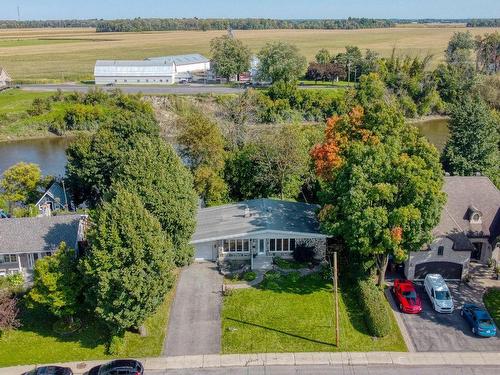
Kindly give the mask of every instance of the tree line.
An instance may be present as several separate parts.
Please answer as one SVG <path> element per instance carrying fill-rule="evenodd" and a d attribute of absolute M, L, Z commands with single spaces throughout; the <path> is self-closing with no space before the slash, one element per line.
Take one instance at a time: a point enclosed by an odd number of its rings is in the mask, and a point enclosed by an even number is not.
<path fill-rule="evenodd" d="M 467 27 L 500 27 L 500 19 L 496 18 L 486 19 L 387 19 L 355 18 L 350 17 L 346 19 L 329 19 L 289 20 L 249 18 L 245 19 L 214 19 L 184 18 L 180 19 L 170 18 L 145 18 L 110 20 L 97 19 L 49 20 L 28 20 L 24 21 L 10 20 L 0 20 L 0 29 L 25 28 L 62 28 L 83 27 L 96 28 L 98 32 L 129 32 L 152 31 L 193 30 L 223 30 L 230 28 L 237 30 L 289 29 L 353 29 L 393 27 L 397 24 L 405 24 L 416 23 L 420 24 L 437 23 L 465 23 Z"/>

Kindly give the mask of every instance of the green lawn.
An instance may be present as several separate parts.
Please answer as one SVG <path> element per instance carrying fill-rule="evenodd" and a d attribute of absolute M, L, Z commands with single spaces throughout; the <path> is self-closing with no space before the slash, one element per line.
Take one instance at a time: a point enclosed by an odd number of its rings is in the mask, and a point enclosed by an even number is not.
<path fill-rule="evenodd" d="M 497 326 L 500 327 L 500 290 L 498 289 L 491 289 L 483 297 L 485 305 L 491 315 L 495 321 Z"/>
<path fill-rule="evenodd" d="M 403 351 L 407 350 L 393 315 L 386 317 L 391 320 L 392 331 L 387 337 L 376 339 L 368 335 L 360 304 L 351 287 L 343 285 L 339 299 L 340 315 L 340 347 L 335 346 L 334 306 L 331 283 L 322 279 L 318 273 L 298 279 L 292 276 L 282 277 L 277 282 L 266 282 L 262 287 L 234 291 L 224 298 L 222 329 L 222 353 L 284 352 L 341 351 Z"/>
<path fill-rule="evenodd" d="M 56 320 L 41 309 L 23 309 L 21 315 L 22 326 L 17 330 L 9 332 L 0 338 L 0 367 L 27 364 L 38 364 L 54 362 L 61 362 L 111 358 L 106 352 L 105 328 L 94 322 L 85 322 L 85 328 L 74 334 L 62 337 L 53 333 L 52 326 Z M 127 332 L 125 336 L 125 348 L 120 357 L 139 357 L 157 356 L 161 354 L 171 304 L 176 290 L 172 289 L 167 295 L 165 301 L 155 315 L 151 316 L 146 322 L 148 337 L 141 337 L 136 333 Z"/>

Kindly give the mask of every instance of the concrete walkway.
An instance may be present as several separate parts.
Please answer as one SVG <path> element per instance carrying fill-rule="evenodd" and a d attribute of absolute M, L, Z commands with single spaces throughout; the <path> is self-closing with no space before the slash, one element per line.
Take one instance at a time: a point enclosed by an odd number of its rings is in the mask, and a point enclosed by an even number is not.
<path fill-rule="evenodd" d="M 201 355 L 221 353 L 221 322 L 220 311 L 222 299 L 221 293 L 223 280 L 214 263 L 206 263 L 196 263 L 183 270 L 180 276 L 173 305 L 171 310 L 167 335 L 164 346 L 163 354 L 169 356 Z"/>
<path fill-rule="evenodd" d="M 314 366 L 318 365 L 333 366 L 369 366 L 373 365 L 386 366 L 479 366 L 500 366 L 500 352 L 483 353 L 479 352 L 471 353 L 414 353 L 392 352 L 341 352 L 333 353 L 325 352 L 315 353 L 271 353 L 249 354 L 213 355 L 204 355 L 140 359 L 147 373 L 177 369 L 239 368 L 278 366 Z M 83 374 L 93 367 L 108 361 L 89 361 L 87 362 L 77 362 L 67 363 L 63 365 L 72 368 L 74 374 Z M 0 375 L 17 375 L 32 370 L 36 366 L 16 366 L 18 367 L 0 368 Z"/>

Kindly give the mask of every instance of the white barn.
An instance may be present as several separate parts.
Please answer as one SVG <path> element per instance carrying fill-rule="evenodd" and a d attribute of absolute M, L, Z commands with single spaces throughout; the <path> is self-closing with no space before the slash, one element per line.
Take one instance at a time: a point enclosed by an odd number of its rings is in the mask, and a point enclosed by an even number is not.
<path fill-rule="evenodd" d="M 173 84 L 183 80 L 188 80 L 192 78 L 194 74 L 205 74 L 210 68 L 210 60 L 199 54 L 184 55 L 155 57 L 144 60 L 98 60 L 95 66 L 94 73 L 96 85 L 120 84 L 124 85 L 145 84 L 158 85 Z"/>

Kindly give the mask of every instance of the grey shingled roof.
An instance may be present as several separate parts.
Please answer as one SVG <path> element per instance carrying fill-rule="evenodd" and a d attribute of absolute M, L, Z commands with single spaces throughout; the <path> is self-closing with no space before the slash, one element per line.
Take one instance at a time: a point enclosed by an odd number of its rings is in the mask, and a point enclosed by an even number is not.
<path fill-rule="evenodd" d="M 59 215 L 59 216 L 28 218 L 22 218 L 0 219 L 0 254 L 17 253 L 25 253 L 51 251 L 57 248 L 63 240 L 68 246 L 73 247 L 76 245 L 79 223 L 82 215 Z"/>
<path fill-rule="evenodd" d="M 310 204 L 269 199 L 255 199 L 227 205 L 200 209 L 198 213 L 196 230 L 191 241 L 195 243 L 238 236 L 244 237 L 264 231 L 291 232 L 307 234 L 314 236 L 322 236 L 316 216 L 318 206 Z M 245 210 L 248 206 L 250 216 L 245 217 Z"/>
<path fill-rule="evenodd" d="M 443 210 L 439 224 L 434 230 L 434 236 L 445 235 L 455 240 L 455 246 L 457 250 L 468 250 L 472 246 L 466 236 L 475 237 L 489 237 L 491 241 L 500 234 L 500 192 L 488 178 L 483 176 L 473 176 L 469 177 L 455 176 L 450 177 L 445 177 L 444 191 L 448 196 L 446 205 Z M 482 226 L 472 225 L 469 220 L 471 206 L 478 210 L 482 213 Z"/>
<path fill-rule="evenodd" d="M 68 205 L 68 203 L 66 199 L 68 197 L 63 188 L 58 182 L 54 182 L 49 188 L 43 195 L 36 204 L 38 206 L 43 198 L 46 196 L 50 197 L 51 199 L 55 201 L 58 199 L 61 205 L 64 206 Z"/>

